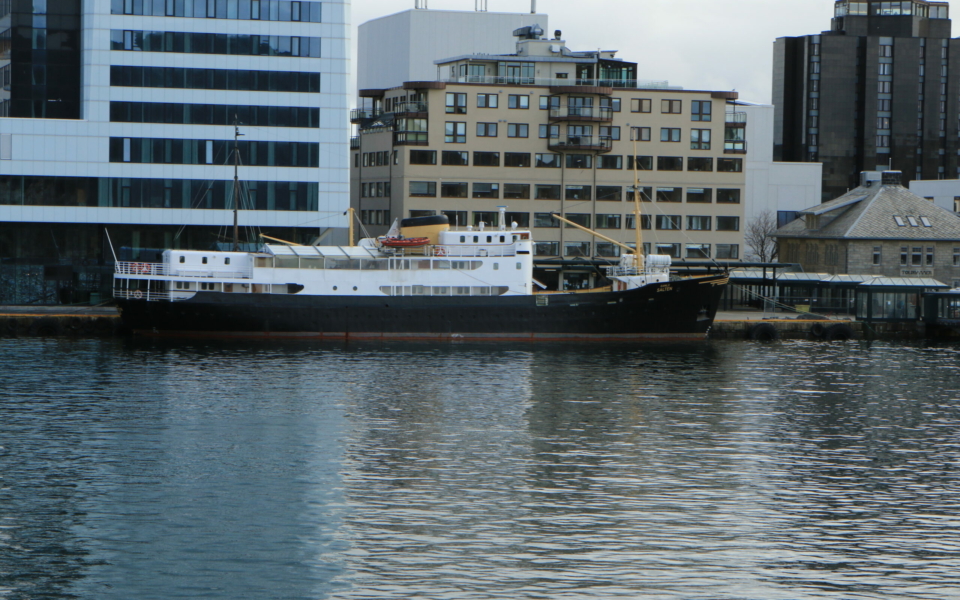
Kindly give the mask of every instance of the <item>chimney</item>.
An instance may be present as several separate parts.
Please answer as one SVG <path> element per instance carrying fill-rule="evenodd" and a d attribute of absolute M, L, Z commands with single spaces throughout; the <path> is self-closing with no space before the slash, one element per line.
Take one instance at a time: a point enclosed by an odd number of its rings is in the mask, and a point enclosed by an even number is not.
<path fill-rule="evenodd" d="M 901 184 L 902 172 L 900 171 L 889 170 L 883 172 L 881 176 L 881 185 L 893 185 L 900 186 Z"/>
<path fill-rule="evenodd" d="M 554 40 L 561 40 L 562 33 L 561 30 L 555 30 L 554 34 L 555 36 Z"/>

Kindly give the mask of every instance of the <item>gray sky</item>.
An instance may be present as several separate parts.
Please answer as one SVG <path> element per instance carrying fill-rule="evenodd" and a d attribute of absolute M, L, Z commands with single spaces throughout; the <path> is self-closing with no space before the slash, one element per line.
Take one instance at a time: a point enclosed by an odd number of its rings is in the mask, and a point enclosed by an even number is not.
<path fill-rule="evenodd" d="M 643 80 L 665 80 L 688 89 L 738 90 L 741 99 L 769 103 L 771 98 L 772 44 L 777 37 L 814 34 L 829 29 L 835 0 L 537 0 L 537 10 L 550 16 L 550 30 L 560 29 L 572 50 L 610 49 L 619 50 L 618 57 L 638 64 L 638 77 Z M 352 57 L 356 58 L 356 26 L 368 20 L 414 7 L 414 0 L 352 0 L 353 40 Z M 487 0 L 490 12 L 530 12 L 530 0 Z M 430 9 L 474 10 L 475 0 L 428 0 Z M 355 90 L 355 76 L 351 82 Z"/>

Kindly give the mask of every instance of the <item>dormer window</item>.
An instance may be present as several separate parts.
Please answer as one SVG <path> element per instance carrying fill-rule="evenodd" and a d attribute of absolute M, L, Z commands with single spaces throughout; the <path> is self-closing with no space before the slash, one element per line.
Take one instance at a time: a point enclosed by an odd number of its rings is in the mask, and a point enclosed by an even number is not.
<path fill-rule="evenodd" d="M 919 227 L 919 223 L 915 217 L 909 216 L 907 219 L 911 227 Z"/>
<path fill-rule="evenodd" d="M 930 220 L 926 217 L 921 216 L 920 219 L 921 222 L 924 227 L 931 228 L 932 226 Z"/>
<path fill-rule="evenodd" d="M 805 217 L 805 227 L 808 229 L 819 229 L 820 225 L 819 222 L 820 220 L 819 215 L 807 214 Z"/>
<path fill-rule="evenodd" d="M 898 216 L 893 217 L 896 223 L 899 227 L 905 227 L 906 225 L 902 217 Z"/>

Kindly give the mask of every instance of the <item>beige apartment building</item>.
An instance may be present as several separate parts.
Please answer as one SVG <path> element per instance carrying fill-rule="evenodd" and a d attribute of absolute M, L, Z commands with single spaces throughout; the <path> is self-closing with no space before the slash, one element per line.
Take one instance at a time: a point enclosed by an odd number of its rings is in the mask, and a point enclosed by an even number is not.
<path fill-rule="evenodd" d="M 644 252 L 667 254 L 683 260 L 741 260 L 743 252 L 746 116 L 735 109 L 736 92 L 683 90 L 637 82 L 635 64 L 616 59 L 613 51 L 571 52 L 559 38 L 543 40 L 537 27 L 519 29 L 516 55 L 465 55 L 438 61 L 437 81 L 410 81 L 391 89 L 360 90 L 366 105 L 351 115 L 359 134 L 352 139 L 351 201 L 370 235 L 383 234 L 395 218 L 447 214 L 452 226 L 497 226 L 498 206 L 507 206 L 507 221 L 532 228 L 539 257 L 614 259 L 619 255 L 619 247 L 560 223 L 550 215 L 554 212 L 624 243 L 633 243 L 634 160 L 639 170 Z"/>

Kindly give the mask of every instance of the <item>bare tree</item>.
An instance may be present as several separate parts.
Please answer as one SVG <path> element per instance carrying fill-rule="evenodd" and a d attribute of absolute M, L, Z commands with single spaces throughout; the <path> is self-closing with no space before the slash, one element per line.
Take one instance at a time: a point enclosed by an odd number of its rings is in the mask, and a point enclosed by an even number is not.
<path fill-rule="evenodd" d="M 769 211 L 764 211 L 756 216 L 748 223 L 745 234 L 745 241 L 752 258 L 764 263 L 771 262 L 777 259 L 779 249 L 776 240 L 773 236 L 778 228 L 776 215 Z"/>

